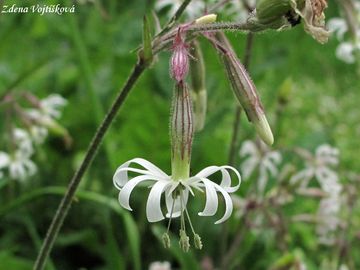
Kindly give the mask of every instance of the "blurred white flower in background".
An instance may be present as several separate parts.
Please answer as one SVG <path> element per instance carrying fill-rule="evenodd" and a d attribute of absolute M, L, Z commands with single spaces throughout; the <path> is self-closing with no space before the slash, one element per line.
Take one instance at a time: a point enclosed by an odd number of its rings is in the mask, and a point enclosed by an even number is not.
<path fill-rule="evenodd" d="M 338 183 L 338 176 L 336 172 L 331 168 L 338 165 L 339 161 L 338 157 L 339 153 L 338 149 L 330 146 L 326 144 L 318 146 L 316 150 L 314 155 L 304 149 L 296 149 L 297 153 L 305 160 L 305 168 L 292 176 L 289 182 L 294 185 L 299 185 L 303 188 L 307 187 L 310 180 L 315 177 L 321 185 L 327 185 L 331 188 L 331 183 Z"/>
<path fill-rule="evenodd" d="M 279 151 L 271 151 L 267 145 L 261 141 L 258 143 L 254 143 L 253 141 L 247 140 L 242 145 L 240 151 L 240 156 L 245 159 L 241 164 L 241 171 L 245 179 L 249 178 L 256 169 L 259 173 L 258 184 L 258 189 L 261 195 L 264 191 L 268 181 L 269 177 L 276 177 L 279 172 L 278 167 L 282 161 L 282 157 Z"/>
<path fill-rule="evenodd" d="M 61 115 L 61 112 L 63 108 L 67 103 L 66 99 L 65 99 L 61 96 L 57 94 L 52 94 L 47 97 L 41 100 L 40 103 L 40 108 L 41 112 L 45 115 L 47 115 L 52 118 L 58 119 Z"/>
<path fill-rule="evenodd" d="M 11 179 L 24 180 L 28 177 L 33 175 L 36 173 L 37 169 L 36 165 L 30 160 L 30 156 L 24 155 L 24 153 L 20 151 L 15 151 L 15 153 L 11 156 L 4 152 L 0 152 L 0 170 L 2 169 L 6 169 L 9 171 L 9 175 Z M 0 171 L 0 178 L 2 178 L 4 173 Z"/>
<path fill-rule="evenodd" d="M 34 151 L 33 146 L 30 135 L 29 134 L 26 130 L 18 128 L 13 129 L 12 142 L 15 145 L 19 152 L 23 154 L 25 156 L 30 156 Z"/>
<path fill-rule="evenodd" d="M 334 235 L 340 223 L 339 215 L 341 202 L 340 197 L 342 187 L 339 181 L 338 173 L 332 169 L 339 163 L 339 150 L 326 144 L 317 147 L 314 155 L 304 149 L 297 149 L 297 153 L 303 158 L 305 159 L 305 168 L 292 176 L 289 182 L 294 185 L 299 185 L 301 189 L 308 187 L 310 180 L 314 178 L 318 181 L 320 188 L 328 195 L 321 199 L 317 214 L 317 226 L 316 230 L 319 237 L 319 243 L 329 245 L 334 244 L 335 239 Z"/>
<path fill-rule="evenodd" d="M 348 42 L 344 42 L 340 43 L 336 50 L 336 57 L 341 60 L 349 64 L 355 63 L 356 59 L 356 53 L 360 53 L 360 43 L 358 44 L 356 44 Z"/>
<path fill-rule="evenodd" d="M 348 11 L 345 11 L 349 17 L 349 23 L 351 20 L 353 31 L 350 31 L 348 23 L 344 18 L 333 18 L 328 21 L 327 26 L 330 32 L 335 34 L 340 43 L 336 50 L 336 57 L 341 60 L 349 64 L 355 63 L 358 56 L 356 55 L 360 54 L 360 6 L 359 2 L 353 2 L 351 3 L 354 7 L 353 11 L 352 9 L 353 14 Z M 351 37 L 346 37 L 347 33 Z"/>
<path fill-rule="evenodd" d="M 152 262 L 149 267 L 149 270 L 171 270 L 171 264 L 168 262 L 167 261 L 161 262 L 155 261 L 157 262 Z"/>
<path fill-rule="evenodd" d="M 61 135 L 67 135 L 66 130 L 54 120 L 60 118 L 62 109 L 68 102 L 58 94 L 52 94 L 42 100 L 38 100 L 35 96 L 28 95 L 34 107 L 28 108 L 23 108 L 19 106 L 19 111 L 26 120 L 24 123 L 25 128 L 21 128 L 17 126 L 12 127 L 11 133 L 8 138 L 9 152 L 0 151 L 0 178 L 4 177 L 3 171 L 7 169 L 10 178 L 16 180 L 23 180 L 35 174 L 37 170 L 35 163 L 30 159 L 35 152 L 34 145 L 39 145 L 45 142 L 49 130 Z"/>

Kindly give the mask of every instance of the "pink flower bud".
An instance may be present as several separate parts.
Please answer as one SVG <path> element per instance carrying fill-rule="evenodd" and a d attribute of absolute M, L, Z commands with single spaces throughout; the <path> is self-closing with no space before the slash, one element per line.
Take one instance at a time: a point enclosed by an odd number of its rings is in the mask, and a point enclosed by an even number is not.
<path fill-rule="evenodd" d="M 188 72 L 189 68 L 189 60 L 188 47 L 183 40 L 183 39 L 181 35 L 181 30 L 179 27 L 179 30 L 177 34 L 174 39 L 173 46 L 173 53 L 170 60 L 170 71 L 172 78 L 179 82 L 183 81 Z"/>

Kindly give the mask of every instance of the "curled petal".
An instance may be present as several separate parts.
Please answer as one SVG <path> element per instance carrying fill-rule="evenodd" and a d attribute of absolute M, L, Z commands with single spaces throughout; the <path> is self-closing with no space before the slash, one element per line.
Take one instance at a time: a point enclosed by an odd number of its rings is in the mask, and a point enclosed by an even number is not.
<path fill-rule="evenodd" d="M 163 212 L 162 214 L 160 202 L 161 204 L 161 196 L 165 189 L 169 184 L 169 182 L 167 181 L 158 181 L 151 189 L 147 202 L 146 208 L 146 212 L 147 218 L 149 222 L 156 222 L 161 220 L 164 219 Z"/>
<path fill-rule="evenodd" d="M 128 175 L 128 171 L 131 171 L 136 172 L 142 174 L 147 174 L 155 176 L 163 179 L 168 177 L 168 175 L 166 174 L 160 169 L 156 166 L 150 162 L 144 159 L 140 158 L 135 158 L 133 159 L 128 161 L 119 166 L 114 175 L 113 180 L 114 184 L 117 188 L 120 187 L 124 186 L 126 182 L 128 182 L 129 178 Z M 136 163 L 146 169 L 144 170 L 138 169 L 130 167 L 131 163 Z"/>
<path fill-rule="evenodd" d="M 208 179 L 204 178 L 202 178 L 198 181 L 201 182 L 205 185 L 206 197 L 206 203 L 205 207 L 203 211 L 198 214 L 201 216 L 210 216 L 215 214 L 218 208 L 218 197 L 216 193 L 216 192 L 220 192 L 224 198 L 225 202 L 225 212 L 222 218 L 215 222 L 215 224 L 218 224 L 223 222 L 230 217 L 233 209 L 233 204 L 231 198 L 226 190 L 222 187 Z M 197 184 L 199 183 L 195 183 L 192 185 Z"/>
<path fill-rule="evenodd" d="M 220 186 L 226 190 L 228 192 L 234 192 L 239 188 L 241 181 L 241 177 L 238 171 L 234 168 L 230 166 L 210 166 L 200 171 L 197 175 L 196 173 L 195 177 L 202 178 L 206 178 L 215 173 L 219 171 L 222 173 L 222 178 Z M 231 178 L 229 172 L 226 170 L 230 170 L 235 173 L 238 180 L 238 184 L 236 186 L 232 187 L 231 186 Z"/>
<path fill-rule="evenodd" d="M 126 183 L 120 191 L 119 196 L 119 202 L 121 206 L 128 210 L 132 211 L 132 209 L 129 204 L 129 201 L 131 193 L 135 187 L 135 186 L 144 181 L 150 180 L 154 180 L 156 181 L 158 179 L 152 179 L 154 178 L 150 175 L 143 175 L 135 177 Z"/>
<path fill-rule="evenodd" d="M 241 178 L 240 174 L 234 167 L 228 166 L 221 166 L 220 169 L 221 169 L 222 175 L 223 177 L 221 182 L 220 185 L 226 192 L 231 193 L 236 192 L 240 186 L 241 182 Z M 229 173 L 228 170 L 230 170 L 234 172 L 238 181 L 237 185 L 233 187 L 231 187 L 231 178 Z"/>
<path fill-rule="evenodd" d="M 206 196 L 206 202 L 205 207 L 203 211 L 198 213 L 201 216 L 214 216 L 218 208 L 218 199 L 215 187 L 213 182 L 205 178 L 201 178 L 203 179 L 199 180 L 203 182 L 205 186 Z"/>
<path fill-rule="evenodd" d="M 225 212 L 222 218 L 215 222 L 215 224 L 218 224 L 223 222 L 228 219 L 231 215 L 233 210 L 233 204 L 230 196 L 226 191 L 226 190 L 219 186 L 215 184 L 215 188 L 223 195 L 225 202 Z"/>

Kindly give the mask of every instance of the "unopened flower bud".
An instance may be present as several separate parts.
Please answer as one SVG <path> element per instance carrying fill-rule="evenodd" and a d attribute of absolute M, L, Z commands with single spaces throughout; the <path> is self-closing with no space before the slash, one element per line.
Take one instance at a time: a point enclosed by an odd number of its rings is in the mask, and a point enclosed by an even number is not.
<path fill-rule="evenodd" d="M 201 250 L 203 246 L 200 236 L 198 234 L 194 234 L 194 244 L 195 248 Z"/>
<path fill-rule="evenodd" d="M 164 247 L 165 248 L 170 248 L 171 245 L 170 238 L 168 234 L 169 233 L 165 233 L 162 235 L 162 239 Z"/>
<path fill-rule="evenodd" d="M 185 230 L 180 230 L 180 234 L 179 232 L 180 237 L 179 244 L 181 248 L 184 252 L 188 252 L 190 248 L 190 245 L 189 238 L 186 233 Z"/>
<path fill-rule="evenodd" d="M 170 60 L 170 71 L 172 78 L 176 80 L 178 82 L 180 82 L 184 80 L 188 72 L 189 68 L 189 60 L 188 47 L 185 43 L 182 36 L 181 32 L 181 28 L 179 28 L 178 32 L 174 39 L 173 46 L 173 53 Z"/>
<path fill-rule="evenodd" d="M 221 54 L 224 65 L 234 93 L 240 104 L 246 113 L 249 121 L 253 123 L 258 134 L 263 141 L 268 145 L 272 145 L 274 140 L 273 135 L 265 115 L 265 113 L 258 94 L 255 86 L 245 68 L 240 62 L 224 35 L 219 35 L 219 42 L 221 43 L 216 45 L 217 51 Z"/>

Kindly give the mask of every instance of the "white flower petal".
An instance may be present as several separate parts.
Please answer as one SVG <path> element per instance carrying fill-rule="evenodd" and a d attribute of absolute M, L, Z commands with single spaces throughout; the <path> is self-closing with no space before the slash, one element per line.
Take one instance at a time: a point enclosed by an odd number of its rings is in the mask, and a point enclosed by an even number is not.
<path fill-rule="evenodd" d="M 147 202 L 146 208 L 146 212 L 147 218 L 149 222 L 156 222 L 161 220 L 165 218 L 164 217 L 161 208 L 161 196 L 166 186 L 170 184 L 169 181 L 158 181 L 151 189 Z"/>
<path fill-rule="evenodd" d="M 206 200 L 205 207 L 203 211 L 198 213 L 201 216 L 214 216 L 218 208 L 218 199 L 215 187 L 215 183 L 205 178 L 201 178 L 201 180 L 204 184 L 205 186 L 206 196 Z"/>
<path fill-rule="evenodd" d="M 256 167 L 259 163 L 259 159 L 256 157 L 250 157 L 248 158 L 242 162 L 241 167 L 241 172 L 243 176 L 245 179 L 249 178 L 255 169 Z"/>
<path fill-rule="evenodd" d="M 241 182 L 241 178 L 240 174 L 234 167 L 228 166 L 221 166 L 220 168 L 222 173 L 222 177 L 223 177 L 221 182 L 220 185 L 223 188 L 229 193 L 231 193 L 235 192 L 239 189 Z M 231 184 L 231 177 L 228 171 L 226 170 L 230 170 L 234 172 L 238 181 L 236 185 L 232 187 Z"/>
<path fill-rule="evenodd" d="M 215 222 L 215 224 L 218 224 L 223 222 L 228 219 L 231 215 L 233 210 L 233 204 L 230 195 L 221 187 L 216 184 L 214 184 L 216 189 L 223 195 L 225 202 L 225 212 L 222 218 Z"/>
<path fill-rule="evenodd" d="M 272 177 L 276 177 L 278 174 L 278 170 L 276 166 L 277 165 L 273 165 L 275 164 L 270 161 L 272 160 L 264 159 L 262 162 L 260 167 L 265 169 L 266 171 L 267 169 Z"/>
<path fill-rule="evenodd" d="M 254 142 L 248 140 L 244 142 L 243 143 L 241 149 L 239 153 L 241 157 L 244 157 L 248 155 L 252 157 L 257 157 L 259 156 L 259 152 Z"/>
<path fill-rule="evenodd" d="M 302 187 L 306 187 L 309 180 L 313 177 L 315 172 L 314 171 L 312 168 L 307 168 L 305 169 L 300 171 L 294 175 L 290 178 L 290 184 L 295 185 L 299 183 L 300 181 Z"/>
<path fill-rule="evenodd" d="M 202 170 L 197 174 L 193 177 L 196 178 L 207 178 L 211 175 L 219 171 L 221 172 L 222 176 L 222 178 L 220 186 L 224 188 L 227 192 L 234 192 L 239 188 L 241 181 L 241 177 L 238 171 L 234 168 L 230 166 L 210 166 Z M 231 187 L 231 177 L 228 171 L 226 170 L 230 170 L 235 173 L 238 180 L 238 184 L 236 185 L 237 186 Z"/>
<path fill-rule="evenodd" d="M 328 184 L 335 182 L 337 183 L 338 181 L 338 175 L 333 171 L 326 167 L 321 167 L 317 169 L 316 169 L 315 173 L 316 177 L 321 185 L 324 190 Z"/>
<path fill-rule="evenodd" d="M 135 187 L 135 186 L 144 181 L 152 180 L 154 181 L 155 180 L 156 182 L 156 179 L 153 179 L 153 177 L 149 175 L 141 175 L 143 176 L 139 176 L 135 177 L 126 183 L 120 191 L 119 196 L 119 202 L 121 206 L 128 210 L 132 211 L 132 209 L 129 204 L 129 201 L 131 193 Z"/>
<path fill-rule="evenodd" d="M 142 174 L 147 174 L 155 176 L 163 179 L 168 178 L 168 175 L 163 172 L 163 171 L 153 164 L 146 160 L 141 158 L 135 158 L 133 159 L 128 161 L 119 166 L 114 175 L 113 180 L 115 186 L 123 187 L 129 178 L 128 177 L 128 171 L 136 172 Z M 141 166 L 147 170 L 135 169 L 137 168 L 132 168 L 129 166 L 133 163 L 135 163 Z"/>

